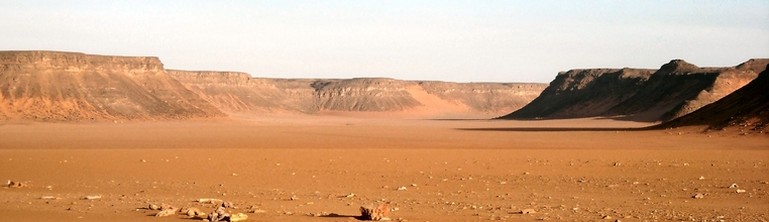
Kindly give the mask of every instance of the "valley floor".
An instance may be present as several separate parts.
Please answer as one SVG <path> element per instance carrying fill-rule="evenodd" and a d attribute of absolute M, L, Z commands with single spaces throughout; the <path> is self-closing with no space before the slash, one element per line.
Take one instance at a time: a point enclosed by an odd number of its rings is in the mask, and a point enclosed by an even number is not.
<path fill-rule="evenodd" d="M 558 221 L 691 221 L 754 221 L 769 218 L 769 139 L 765 136 L 739 136 L 729 133 L 700 134 L 693 130 L 633 131 L 625 128 L 645 126 L 641 123 L 599 119 L 521 121 L 463 120 L 418 120 L 333 117 L 281 116 L 215 121 L 117 123 L 0 123 L 0 179 L 25 182 L 26 188 L 0 188 L 0 213 L 4 220 L 37 221 L 188 221 L 182 217 L 153 218 L 155 211 L 143 209 L 150 203 L 199 208 L 207 212 L 213 211 L 213 205 L 192 202 L 200 198 L 216 198 L 232 202 L 239 208 L 232 211 L 247 213 L 250 221 L 354 221 L 360 205 L 387 201 L 394 210 L 390 218 L 411 221 L 483 221 L 492 220 L 525 221 L 545 220 Z M 88 195 L 101 195 L 101 200 L 82 200 Z M 523 209 L 533 209 L 537 213 L 519 214 Z M 697 194 L 705 195 L 700 200 L 692 197 Z"/>

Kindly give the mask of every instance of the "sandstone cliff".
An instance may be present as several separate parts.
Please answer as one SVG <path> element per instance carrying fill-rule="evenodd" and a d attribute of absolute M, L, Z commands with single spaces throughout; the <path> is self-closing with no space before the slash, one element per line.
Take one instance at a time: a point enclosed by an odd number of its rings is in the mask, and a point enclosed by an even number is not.
<path fill-rule="evenodd" d="M 383 115 L 391 114 L 400 116 L 425 117 L 456 117 L 487 118 L 503 114 L 510 110 L 520 108 L 538 95 L 544 88 L 545 84 L 491 83 L 454 83 L 423 81 L 408 81 L 384 78 L 324 79 L 281 79 L 251 78 L 245 73 L 187 71 L 170 70 L 168 72 L 188 88 L 226 112 L 237 113 L 299 113 L 312 114 L 332 112 L 337 113 L 373 113 Z"/>
<path fill-rule="evenodd" d="M 103 120 L 136 119 L 150 120 L 163 119 L 180 119 L 223 116 L 223 113 L 187 89 L 167 74 L 158 58 L 152 57 L 129 57 L 89 55 L 78 53 L 41 51 L 0 51 L 0 119 L 19 119 L 61 121 L 76 120 Z"/>
<path fill-rule="evenodd" d="M 539 97 L 526 106 L 501 118 L 512 119 L 602 117 L 618 117 L 640 121 L 666 121 L 689 113 L 723 97 L 753 80 L 759 72 L 763 71 L 769 59 L 753 59 L 735 67 L 721 68 L 701 68 L 681 60 L 674 60 L 662 66 L 659 70 L 626 69 L 594 69 L 572 70 L 558 75 L 543 92 Z"/>
<path fill-rule="evenodd" d="M 767 125 L 769 125 L 769 92 L 769 72 L 768 67 L 764 66 L 764 71 L 755 79 L 743 87 L 715 102 L 707 105 L 693 112 L 652 128 L 666 128 L 688 126 L 706 126 L 712 130 L 717 130 L 727 128 L 737 128 L 744 132 L 748 132 L 752 131 L 767 134 L 769 132 L 765 132 Z"/>

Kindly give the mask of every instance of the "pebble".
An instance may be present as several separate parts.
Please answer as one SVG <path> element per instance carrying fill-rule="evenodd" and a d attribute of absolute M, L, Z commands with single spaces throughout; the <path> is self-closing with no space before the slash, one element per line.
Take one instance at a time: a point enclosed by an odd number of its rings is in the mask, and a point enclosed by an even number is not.
<path fill-rule="evenodd" d="M 397 188 L 397 191 L 405 191 L 408 189 L 404 186 L 400 186 L 402 187 Z"/>
<path fill-rule="evenodd" d="M 740 187 L 735 183 L 734 183 L 732 184 L 727 188 L 734 189 Z"/>
<path fill-rule="evenodd" d="M 175 209 L 168 209 L 160 211 L 154 215 L 156 216 L 154 217 L 163 217 L 168 216 L 175 215 L 176 211 Z"/>
<path fill-rule="evenodd" d="M 736 193 L 745 193 L 746 191 L 747 190 L 741 189 L 736 189 Z"/>
<path fill-rule="evenodd" d="M 706 196 L 704 194 L 698 193 L 694 195 L 693 194 L 692 198 L 697 199 L 702 199 Z"/>
<path fill-rule="evenodd" d="M 103 197 L 100 195 L 88 195 L 90 196 L 85 196 L 81 199 L 88 200 L 95 200 L 100 199 Z"/>
<path fill-rule="evenodd" d="M 533 214 L 537 212 L 535 210 L 530 208 L 527 208 L 522 210 L 518 213 L 523 214 Z"/>

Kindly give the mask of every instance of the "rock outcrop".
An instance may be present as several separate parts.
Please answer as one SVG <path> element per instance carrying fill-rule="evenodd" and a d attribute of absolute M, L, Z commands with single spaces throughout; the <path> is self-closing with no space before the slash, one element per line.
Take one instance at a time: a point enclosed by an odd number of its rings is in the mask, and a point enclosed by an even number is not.
<path fill-rule="evenodd" d="M 201 98 L 186 88 L 166 73 L 160 60 L 154 57 L 130 57 L 89 55 L 78 53 L 41 51 L 0 51 L 0 119 L 21 119 L 45 121 L 100 120 L 115 120 L 120 119 L 137 120 L 182 119 L 215 117 L 225 115 Z"/>
<path fill-rule="evenodd" d="M 667 121 L 690 113 L 725 96 L 756 78 L 759 72 L 763 71 L 769 59 L 752 59 L 735 67 L 721 68 L 701 68 L 681 60 L 674 60 L 664 65 L 658 70 L 632 69 L 590 69 L 572 70 L 559 74 L 543 92 L 540 96 L 524 107 L 501 118 L 508 119 L 567 118 L 594 117 L 619 117 L 639 121 Z"/>
<path fill-rule="evenodd" d="M 672 128 L 686 126 L 706 126 L 711 130 L 718 130 L 726 128 L 737 128 L 742 131 L 747 132 L 758 132 L 769 133 L 764 131 L 769 123 L 769 93 L 769 71 L 765 65 L 764 70 L 759 76 L 748 84 L 728 95 L 689 114 L 659 125 L 652 128 Z"/>

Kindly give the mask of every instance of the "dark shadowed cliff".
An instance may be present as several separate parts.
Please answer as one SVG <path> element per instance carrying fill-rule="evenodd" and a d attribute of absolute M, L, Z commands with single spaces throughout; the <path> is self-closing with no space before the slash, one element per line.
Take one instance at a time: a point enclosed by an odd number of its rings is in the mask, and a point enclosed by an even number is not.
<path fill-rule="evenodd" d="M 690 113 L 725 96 L 756 78 L 759 72 L 763 71 L 769 59 L 752 59 L 735 67 L 715 68 L 701 68 L 681 60 L 674 60 L 664 65 L 658 70 L 630 69 L 586 69 L 572 70 L 558 75 L 543 92 L 539 97 L 524 107 L 500 118 L 509 119 L 608 117 L 652 122 L 670 120 Z"/>

